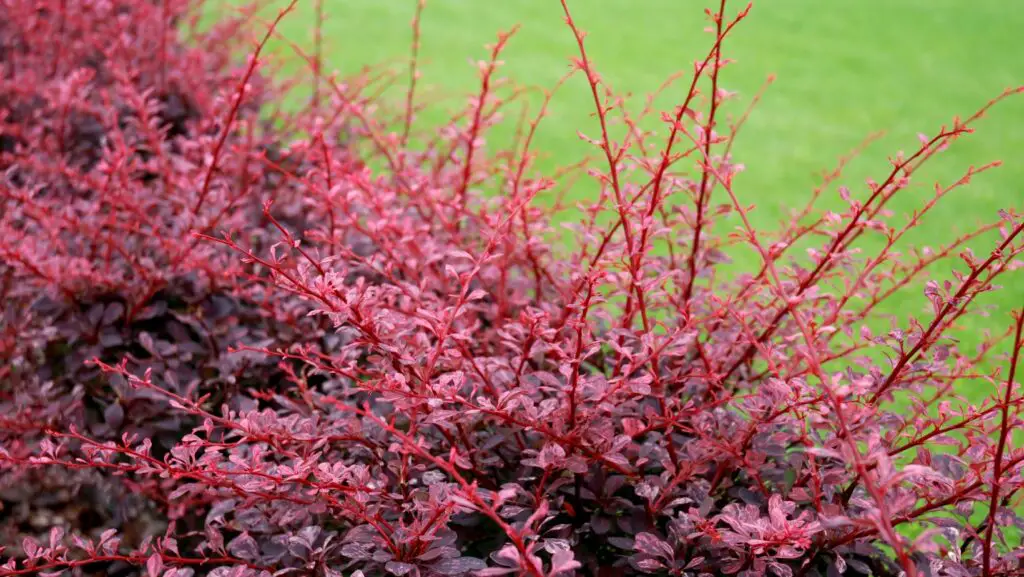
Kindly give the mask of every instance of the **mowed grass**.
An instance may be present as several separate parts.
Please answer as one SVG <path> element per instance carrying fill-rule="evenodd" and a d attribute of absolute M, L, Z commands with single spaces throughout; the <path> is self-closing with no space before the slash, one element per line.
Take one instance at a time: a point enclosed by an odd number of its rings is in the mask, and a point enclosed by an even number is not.
<path fill-rule="evenodd" d="M 771 73 L 777 77 L 740 135 L 733 155 L 748 168 L 736 185 L 743 202 L 758 206 L 753 215 L 756 226 L 772 230 L 789 211 L 803 207 L 822 172 L 871 134 L 884 129 L 886 134 L 850 165 L 842 180 L 857 198 L 867 198 L 866 178 L 884 179 L 889 170 L 889 155 L 917 149 L 919 132 L 931 136 L 956 115 L 968 116 L 1007 87 L 1024 84 L 1024 4 L 1002 0 L 760 0 L 726 43 L 724 52 L 737 62 L 723 72 L 723 87 L 740 93 L 730 112 L 737 114 Z M 511 0 L 504 2 L 429 0 L 422 22 L 422 94 L 467 96 L 479 86 L 474 61 L 486 58 L 485 44 L 493 42 L 498 32 L 522 25 L 504 53 L 503 73 L 521 84 L 552 87 L 566 71 L 577 52 L 558 0 Z M 691 71 L 693 61 L 704 57 L 711 42 L 700 0 L 570 0 L 576 22 L 588 32 L 588 51 L 605 81 L 619 92 L 645 96 L 677 70 Z M 1000 208 L 1024 209 L 1024 94 L 999 104 L 977 127 L 976 133 L 959 141 L 922 172 L 913 185 L 890 202 L 900 222 L 931 195 L 933 183 L 951 184 L 970 166 L 1002 159 L 1003 166 L 976 178 L 933 210 L 906 243 L 936 246 L 981 223 L 994 221 Z M 366 64 L 391 61 L 399 64 L 408 57 L 415 0 L 326 0 L 325 68 L 353 74 Z M 547 156 L 541 167 L 569 164 L 594 151 L 578 139 L 577 130 L 596 135 L 592 101 L 584 78 L 578 75 L 558 93 L 536 140 L 536 148 Z M 980 300 L 998 311 L 992 316 L 970 314 L 960 335 L 968 343 L 976 343 L 983 329 L 1001 329 L 1009 321 L 1008 312 L 1024 305 L 1024 282 L 1019 274 L 1008 278 L 1002 289 Z M 312 45 L 313 0 L 303 0 L 280 28 L 285 36 L 305 46 Z M 918 286 L 893 299 L 885 310 L 897 315 L 904 327 L 907 315 L 924 316 L 928 306 Z M 417 119 L 427 126 L 444 120 L 452 107 L 441 105 Z M 584 202 L 593 197 L 594 185 L 583 183 L 570 190 L 569 199 Z M 822 206 L 840 206 L 835 185 L 826 191 Z M 683 82 L 663 100 L 668 105 L 682 97 Z M 989 253 L 994 237 L 973 246 L 981 254 Z M 935 270 L 935 279 L 950 279 L 949 270 Z M 739 254 L 741 264 L 755 262 L 751 254 Z M 283 55 L 288 49 L 278 42 L 273 48 Z M 744 6 L 732 1 L 731 13 Z"/>

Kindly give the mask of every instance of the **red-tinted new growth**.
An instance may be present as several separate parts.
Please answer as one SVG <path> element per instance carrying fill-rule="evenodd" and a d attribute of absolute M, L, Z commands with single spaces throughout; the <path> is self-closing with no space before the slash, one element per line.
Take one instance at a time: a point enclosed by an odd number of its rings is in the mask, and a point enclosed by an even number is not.
<path fill-rule="evenodd" d="M 206 29 L 198 26 L 203 7 L 186 0 L 80 2 L 8 0 L 0 9 L 0 399 L 0 575 L 148 575 L 165 577 L 529 575 L 1007 576 L 1020 575 L 1024 465 L 1019 378 L 1024 312 L 969 351 L 952 336 L 977 299 L 1022 263 L 1024 220 L 1012 206 L 981 226 L 932 247 L 908 247 L 906 239 L 948 195 L 997 163 L 971 168 L 954 183 L 938 183 L 913 214 L 891 216 L 886 207 L 935 159 L 1012 89 L 903 154 L 862 192 L 839 188 L 842 210 L 816 208 L 851 159 L 845 156 L 779 230 L 759 230 L 738 194 L 732 145 L 751 109 L 730 120 L 721 70 L 749 9 L 720 1 L 709 11 L 710 49 L 682 77 L 687 92 L 670 111 L 657 111 L 652 96 L 638 112 L 603 84 L 568 1 L 561 3 L 576 52 L 571 70 L 534 110 L 524 110 L 508 145 L 493 141 L 498 118 L 526 92 L 504 89 L 497 67 L 509 34 L 502 34 L 479 66 L 480 86 L 465 108 L 440 126 L 417 126 L 421 1 L 416 4 L 410 65 L 397 71 L 371 69 L 343 82 L 323 71 L 323 2 L 316 1 L 313 52 L 291 45 L 311 74 L 297 79 L 313 90 L 310 107 L 278 113 L 285 87 L 261 74 L 265 45 L 295 2 L 262 27 L 257 3 Z M 534 138 L 555 89 L 573 84 L 575 72 L 595 108 L 596 162 L 544 176 L 532 164 Z M 569 248 L 554 242 L 557 206 L 534 203 L 537 194 L 572 185 L 578 168 L 596 178 L 598 191 L 581 209 Z M 922 286 L 931 310 L 878 335 L 874 320 L 892 296 Z M 761 260 L 752 270 L 726 273 L 721 266 L 737 247 L 753 249 Z M 985 401 L 957 395 L 988 383 L 994 391 Z M 408 86 L 396 105 L 383 91 L 396 81 Z M 659 131 L 643 128 L 651 115 L 664 121 Z M 927 280 L 945 265 L 950 280 Z"/>

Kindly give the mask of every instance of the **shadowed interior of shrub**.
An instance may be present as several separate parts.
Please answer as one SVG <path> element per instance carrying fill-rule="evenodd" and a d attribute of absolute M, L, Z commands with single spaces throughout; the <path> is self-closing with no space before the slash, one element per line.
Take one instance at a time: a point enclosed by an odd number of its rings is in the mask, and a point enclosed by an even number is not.
<path fill-rule="evenodd" d="M 551 175 L 534 169 L 531 144 L 548 102 L 526 115 L 509 114 L 515 136 L 505 144 L 486 141 L 518 93 L 499 75 L 502 51 L 515 32 L 501 33 L 478 64 L 480 88 L 444 127 L 417 126 L 419 4 L 409 68 L 376 68 L 344 81 L 323 72 L 320 53 L 291 46 L 309 68 L 300 79 L 273 80 L 264 47 L 295 2 L 269 23 L 256 3 L 207 29 L 199 27 L 203 5 L 182 0 L 93 2 L 13 0 L 0 5 L 0 288 L 4 301 L 0 350 L 0 576 L 28 575 L 534 575 L 1017 575 L 1021 573 L 1022 399 L 1015 372 L 1023 344 L 1024 312 L 1003 310 L 1007 328 L 965 351 L 950 335 L 981 295 L 1021 265 L 1023 219 L 1012 205 L 975 231 L 930 249 L 908 247 L 903 237 L 949 194 L 998 164 L 970 168 L 957 182 L 938 183 L 915 214 L 891 215 L 885 207 L 996 103 L 1022 90 L 1009 89 L 972 114 L 924 136 L 861 190 L 821 188 L 778 230 L 755 230 L 732 185 L 743 167 L 730 151 L 746 116 L 726 118 L 721 104 L 734 96 L 718 80 L 750 8 L 721 1 L 708 13 L 710 48 L 674 80 L 685 96 L 671 110 L 634 109 L 604 86 L 565 0 L 566 29 L 578 46 L 564 81 L 585 82 L 594 100 L 594 162 Z M 881 304 L 937 267 L 953 270 L 951 281 L 926 283 L 932 310 L 882 333 L 872 330 Z M 595 179 L 600 190 L 568 228 L 575 242 L 566 248 L 554 226 L 559 208 L 534 199 L 581 176 Z M 293 114 L 277 107 L 294 81 L 314 84 L 310 105 Z M 729 252 L 739 246 L 761 257 L 754 270 L 723 272 Z M 959 397 L 964 382 L 992 388 L 982 404 Z M 407 82 L 407 95 L 396 108 L 380 93 L 395 82 Z M 821 194 L 837 194 L 847 207 L 839 212 L 815 208 Z M 980 255 L 967 247 L 988 235 L 996 240 Z M 872 236 L 881 248 L 864 253 L 859 242 Z"/>

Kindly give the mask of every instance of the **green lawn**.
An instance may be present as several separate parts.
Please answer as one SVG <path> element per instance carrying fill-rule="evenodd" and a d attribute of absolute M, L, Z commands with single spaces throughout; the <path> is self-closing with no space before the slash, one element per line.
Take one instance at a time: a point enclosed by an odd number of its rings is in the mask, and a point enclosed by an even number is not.
<path fill-rule="evenodd" d="M 821 172 L 873 132 L 884 129 L 888 134 L 851 166 L 844 182 L 863 198 L 865 177 L 885 177 L 888 154 L 917 147 L 917 133 L 932 134 L 955 115 L 968 115 L 1006 87 L 1024 84 L 1024 4 L 1005 0 L 760 0 L 725 48 L 737 62 L 725 73 L 724 88 L 739 91 L 741 103 L 752 96 L 770 73 L 778 77 L 740 136 L 734 155 L 748 167 L 737 188 L 745 201 L 757 204 L 756 224 L 770 228 L 789 210 L 802 206 Z M 477 74 L 467 60 L 485 58 L 484 44 L 492 42 L 497 31 L 523 25 L 504 56 L 506 73 L 521 83 L 551 87 L 567 69 L 569 57 L 575 54 L 573 39 L 563 21 L 559 0 L 430 0 L 423 21 L 424 84 L 435 93 L 462 94 L 474 90 Z M 689 68 L 710 46 L 700 2 L 681 0 L 575 0 L 570 3 L 578 23 L 589 32 L 588 49 L 605 79 L 619 91 L 642 95 L 654 89 L 673 71 Z M 1002 207 L 1024 208 L 1024 96 L 999 105 L 979 126 L 976 134 L 959 142 L 923 173 L 916 186 L 889 204 L 898 213 L 908 213 L 930 193 L 931 182 L 951 183 L 970 165 L 1001 159 L 1005 166 L 979 177 L 935 210 L 912 242 L 937 244 L 981 220 L 991 221 Z M 327 67 L 352 73 L 365 64 L 407 57 L 414 0 L 325 0 L 329 17 L 325 31 Z M 589 150 L 576 137 L 577 129 L 593 133 L 590 97 L 583 77 L 578 76 L 557 96 L 536 143 L 550 158 L 546 165 L 571 163 Z M 300 0 L 300 8 L 283 23 L 284 35 L 309 46 L 313 0 Z M 1019 275 L 985 302 L 997 304 L 1003 313 L 1024 304 L 1024 284 Z M 924 310 L 925 301 L 919 291 L 911 291 L 888 310 L 905 314 Z M 973 316 L 968 322 L 971 329 L 1002 325 L 1007 318 L 1002 313 L 994 320 Z M 573 191 L 572 198 L 585 201 L 594 188 L 584 185 Z M 420 121 L 436 122 L 444 117 L 436 112 Z"/>

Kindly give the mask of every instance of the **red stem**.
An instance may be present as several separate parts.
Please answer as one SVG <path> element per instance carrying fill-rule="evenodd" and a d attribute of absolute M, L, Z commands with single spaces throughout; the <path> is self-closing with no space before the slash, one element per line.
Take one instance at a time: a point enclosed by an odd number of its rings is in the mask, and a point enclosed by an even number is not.
<path fill-rule="evenodd" d="M 312 106 L 314 110 L 319 110 L 320 106 L 320 86 L 322 71 L 323 36 L 322 35 L 324 19 L 323 4 L 323 0 L 315 0 L 314 48 L 313 81 Z"/>
<path fill-rule="evenodd" d="M 882 385 L 878 388 L 869 400 L 869 404 L 873 404 L 892 387 L 908 363 L 916 357 L 918 353 L 931 346 L 931 339 L 941 325 L 946 316 L 957 309 L 967 305 L 961 301 L 983 272 L 987 270 L 993 263 L 1003 257 L 1003 250 L 1010 246 L 1012 242 L 1024 229 L 1024 221 L 1012 230 L 984 262 L 977 266 L 973 266 L 970 274 L 962 283 L 956 294 L 948 300 L 932 322 L 908 353 L 902 353 L 898 362 Z"/>
<path fill-rule="evenodd" d="M 258 44 L 250 58 L 250 62 L 235 92 L 235 100 L 230 110 L 220 136 L 214 148 L 210 166 L 207 170 L 198 199 L 192 210 L 193 217 L 197 218 L 202 207 L 207 197 L 225 144 L 235 120 L 240 110 L 247 85 L 250 81 L 259 63 L 259 56 L 276 29 L 285 16 L 294 9 L 299 0 L 291 0 L 287 7 L 280 11 L 263 38 Z"/>
<path fill-rule="evenodd" d="M 518 25 L 508 32 L 499 34 L 498 41 L 491 49 L 490 59 L 482 71 L 481 88 L 477 98 L 470 127 L 466 135 L 466 156 L 463 168 L 461 182 L 457 190 L 457 197 L 461 207 L 465 206 L 467 192 L 472 176 L 473 160 L 476 149 L 476 141 L 479 137 L 485 104 L 491 89 L 492 77 L 498 66 L 498 57 L 511 37 L 518 29 Z"/>
<path fill-rule="evenodd" d="M 1001 415 L 999 435 L 993 463 L 992 485 L 988 520 L 983 545 L 983 577 L 989 577 L 993 575 L 991 568 L 992 542 L 996 522 L 1003 470 L 1003 458 L 1010 432 L 1010 406 L 1011 398 L 1014 388 L 1014 381 L 1016 370 L 1024 342 L 1021 337 L 1024 330 L 1024 308 L 1016 314 L 1014 346 L 1009 371 L 1004 390 L 1004 396 L 1001 403 Z"/>
<path fill-rule="evenodd" d="M 414 17 L 412 23 L 412 34 L 411 55 L 409 69 L 409 86 L 406 95 L 404 125 L 401 140 L 401 148 L 406 149 L 413 121 L 415 94 L 419 74 L 418 69 L 419 54 L 420 50 L 421 22 L 422 14 L 426 4 L 426 0 L 418 0 Z"/>

